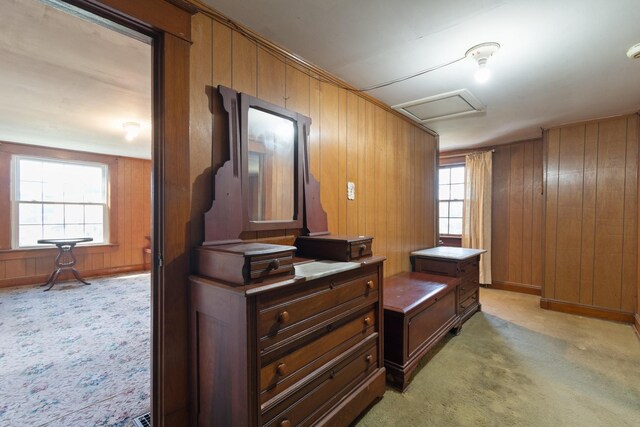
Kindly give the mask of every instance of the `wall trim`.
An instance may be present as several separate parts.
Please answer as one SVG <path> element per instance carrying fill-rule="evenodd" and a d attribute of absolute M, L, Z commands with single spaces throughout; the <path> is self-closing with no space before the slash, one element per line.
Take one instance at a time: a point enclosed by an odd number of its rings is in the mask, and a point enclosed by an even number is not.
<path fill-rule="evenodd" d="M 635 318 L 635 322 L 633 326 L 634 328 L 634 330 L 638 339 L 640 339 L 640 313 L 635 313 L 634 320 Z"/>
<path fill-rule="evenodd" d="M 498 281 L 494 280 L 488 287 L 492 289 L 504 290 L 509 291 L 527 294 L 541 296 L 541 286 L 528 284 L 511 282 L 505 281 Z"/>
<path fill-rule="evenodd" d="M 551 299 L 541 298 L 540 303 L 541 308 L 560 312 L 585 316 L 630 324 L 634 324 L 634 313 L 620 311 L 568 302 Z M 636 323 L 638 320 L 636 316 Z"/>
<path fill-rule="evenodd" d="M 150 271 L 142 264 L 137 265 L 123 266 L 118 267 L 90 270 L 81 270 L 80 273 L 83 278 L 106 276 L 139 271 L 140 272 Z M 47 274 L 30 276 L 26 277 L 10 278 L 0 280 L 0 288 L 7 288 L 11 287 L 35 285 L 45 283 L 50 273 Z M 56 284 L 70 280 L 74 277 L 68 272 L 63 272 Z"/>

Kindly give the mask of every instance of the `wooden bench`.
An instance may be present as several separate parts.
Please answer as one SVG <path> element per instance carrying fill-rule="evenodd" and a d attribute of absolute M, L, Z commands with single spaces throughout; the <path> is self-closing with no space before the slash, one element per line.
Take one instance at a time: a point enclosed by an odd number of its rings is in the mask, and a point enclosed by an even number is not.
<path fill-rule="evenodd" d="M 388 381 L 391 385 L 404 391 L 408 385 L 421 358 L 443 338 L 453 328 L 457 334 L 461 324 L 457 311 L 457 288 L 460 283 L 458 278 L 415 272 L 405 272 L 392 276 L 384 281 L 384 355 Z"/>

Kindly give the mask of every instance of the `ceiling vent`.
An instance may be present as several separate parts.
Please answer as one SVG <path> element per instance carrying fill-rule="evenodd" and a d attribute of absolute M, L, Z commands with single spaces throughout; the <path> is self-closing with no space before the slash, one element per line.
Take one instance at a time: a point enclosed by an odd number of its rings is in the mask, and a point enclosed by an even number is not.
<path fill-rule="evenodd" d="M 486 107 L 473 95 L 466 89 L 463 89 L 455 91 L 441 94 L 393 106 L 392 108 L 420 123 L 425 123 L 437 120 L 445 119 L 484 111 Z"/>

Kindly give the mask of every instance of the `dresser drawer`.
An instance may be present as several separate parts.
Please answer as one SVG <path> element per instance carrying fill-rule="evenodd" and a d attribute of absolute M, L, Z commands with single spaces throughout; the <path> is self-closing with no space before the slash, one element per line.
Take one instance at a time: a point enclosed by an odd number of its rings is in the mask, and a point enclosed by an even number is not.
<path fill-rule="evenodd" d="M 416 257 L 415 262 L 414 268 L 416 272 L 423 272 L 442 275 L 453 277 L 458 277 L 457 264 L 458 263 L 449 261 L 441 260 L 428 259 Z"/>
<path fill-rule="evenodd" d="M 320 418 L 325 415 L 327 410 L 337 403 L 344 396 L 378 367 L 378 353 L 377 340 L 372 337 L 335 362 L 331 367 L 314 377 L 307 377 L 306 383 L 274 405 L 267 408 L 262 417 L 262 425 L 271 427 L 306 426 L 311 425 Z"/>
<path fill-rule="evenodd" d="M 459 285 L 459 301 L 462 302 L 466 300 L 478 292 L 479 287 L 475 280 L 470 280 L 465 282 L 464 282 Z"/>
<path fill-rule="evenodd" d="M 462 314 L 468 310 L 472 308 L 478 304 L 478 294 L 477 290 L 472 292 L 464 299 L 460 298 L 459 309 L 459 313 Z"/>
<path fill-rule="evenodd" d="M 333 280 L 322 280 L 316 285 L 309 287 L 303 287 L 297 292 L 290 292 L 284 295 L 278 294 L 262 296 L 258 301 L 258 335 L 260 339 L 260 349 L 264 350 L 294 336 L 308 332 L 313 328 L 324 327 L 323 322 L 329 322 L 347 312 L 363 305 L 371 305 L 378 300 L 379 285 L 377 273 L 372 273 L 353 277 L 337 278 Z"/>
<path fill-rule="evenodd" d="M 343 353 L 347 352 L 368 336 L 376 333 L 376 312 L 373 307 L 367 311 L 359 313 L 353 317 L 327 326 L 325 334 L 295 350 L 287 353 L 268 362 L 264 361 L 260 373 L 260 387 L 261 393 L 260 402 L 264 403 Z"/>

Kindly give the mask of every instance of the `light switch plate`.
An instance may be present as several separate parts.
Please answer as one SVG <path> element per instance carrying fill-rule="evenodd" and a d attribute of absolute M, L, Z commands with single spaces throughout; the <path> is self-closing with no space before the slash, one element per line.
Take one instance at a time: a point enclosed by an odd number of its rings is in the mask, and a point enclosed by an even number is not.
<path fill-rule="evenodd" d="M 355 183 L 353 182 L 347 182 L 347 199 L 350 200 L 355 200 Z"/>

